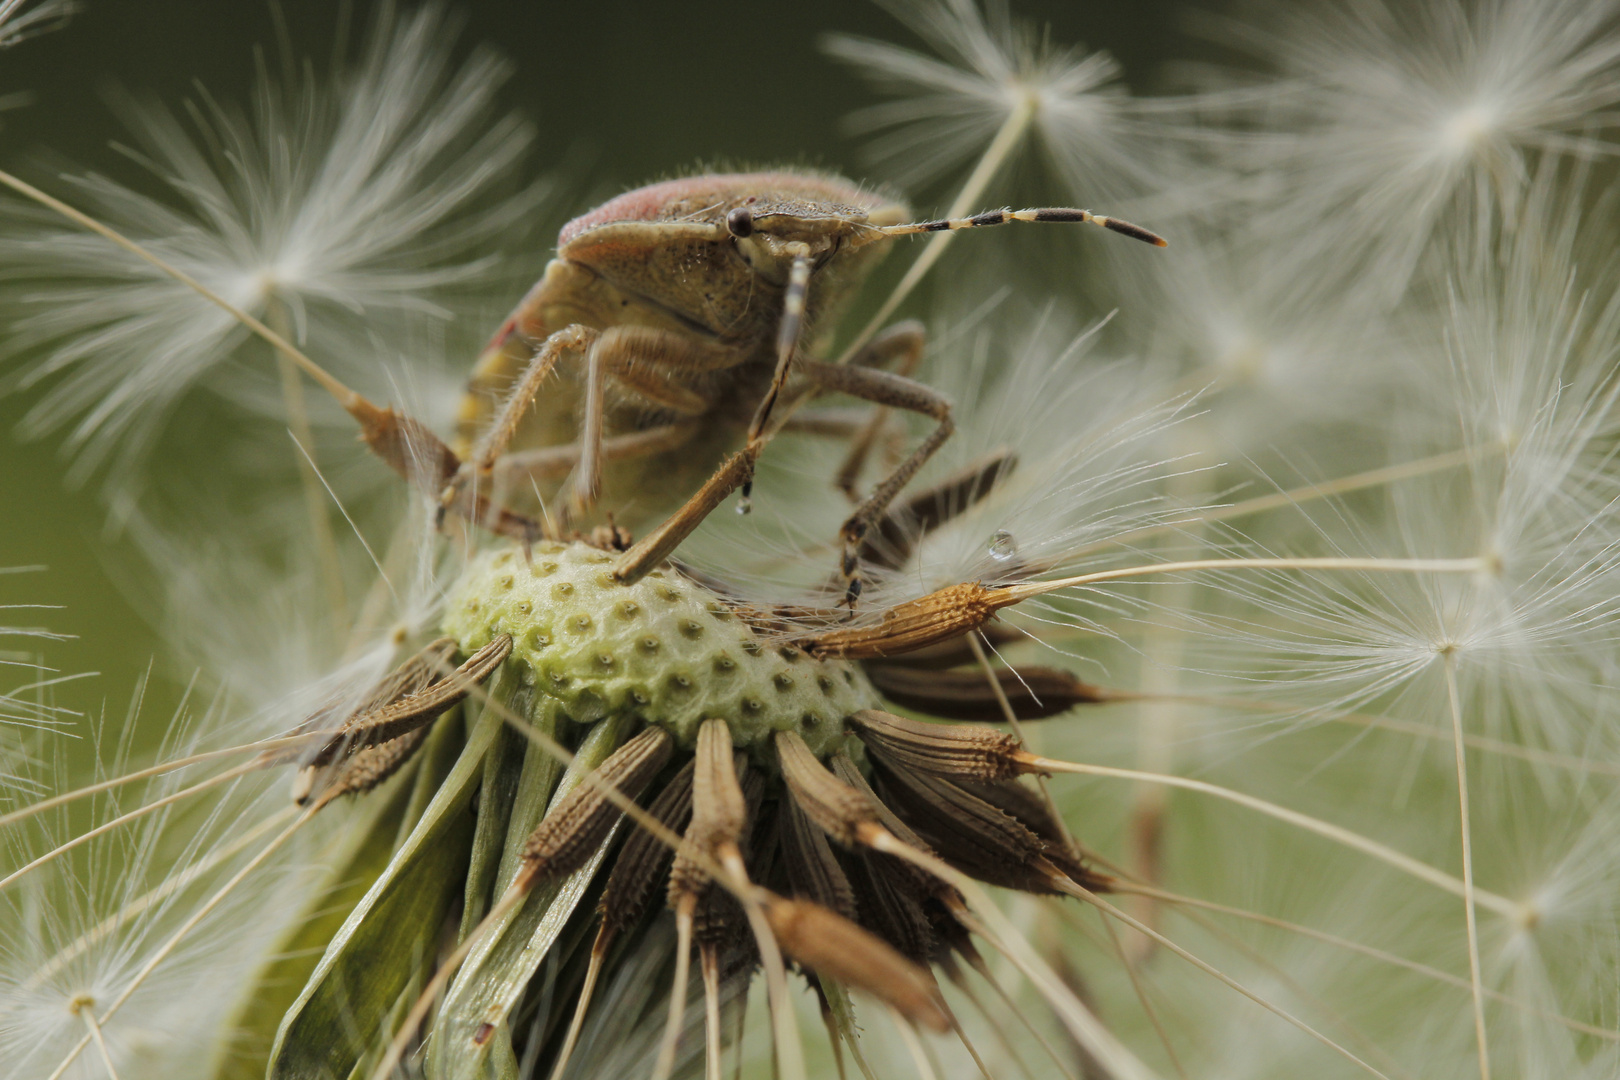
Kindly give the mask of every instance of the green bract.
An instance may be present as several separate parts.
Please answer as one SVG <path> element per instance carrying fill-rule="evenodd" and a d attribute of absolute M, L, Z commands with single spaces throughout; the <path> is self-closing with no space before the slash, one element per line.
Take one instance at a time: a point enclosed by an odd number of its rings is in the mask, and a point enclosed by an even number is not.
<path fill-rule="evenodd" d="M 816 660 L 796 648 L 767 641 L 715 594 L 675 572 L 659 569 L 633 585 L 612 578 L 613 555 L 578 542 L 538 544 L 528 564 L 516 549 L 493 551 L 474 559 L 449 598 L 444 628 L 469 655 L 503 632 L 514 638 L 509 663 L 575 722 L 590 723 L 611 715 L 630 714 L 667 729 L 683 747 L 692 747 L 701 721 L 716 717 L 729 721 L 735 746 L 750 748 L 776 730 L 797 730 L 819 757 L 834 751 L 844 739 L 844 718 L 857 710 L 878 707 L 877 695 L 855 663 Z"/>

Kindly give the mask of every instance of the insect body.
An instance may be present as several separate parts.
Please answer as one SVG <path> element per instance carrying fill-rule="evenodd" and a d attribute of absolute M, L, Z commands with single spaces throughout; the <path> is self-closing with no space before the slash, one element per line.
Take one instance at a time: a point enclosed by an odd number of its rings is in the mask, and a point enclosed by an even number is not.
<path fill-rule="evenodd" d="M 897 224 L 907 217 L 904 205 L 840 179 L 795 173 L 755 173 L 674 180 L 631 191 L 570 222 L 560 234 L 557 257 L 489 343 L 473 374 L 458 422 L 456 451 L 465 459 L 487 446 L 479 466 L 498 469 L 503 485 L 520 496 L 528 479 L 553 482 L 573 472 L 575 509 L 595 498 L 602 478 L 594 473 L 606 460 L 606 485 L 618 496 L 639 496 L 640 506 L 614 508 L 622 521 L 669 507 L 658 491 L 687 493 L 713 468 L 719 448 L 732 449 L 769 386 L 778 359 L 776 344 L 795 254 L 803 249 L 813 287 L 800 289 L 800 324 L 813 330 L 834 325 L 846 302 L 891 244 L 871 227 Z M 520 408 L 531 394 L 534 400 L 510 432 L 493 427 L 506 401 Z M 511 441 L 504 447 L 489 446 L 492 433 Z M 525 368 L 545 386 L 525 386 Z M 509 450 L 498 462 L 487 449 Z M 590 458 L 600 436 L 600 457 Z"/>
<path fill-rule="evenodd" d="M 751 483 L 755 463 L 771 435 L 792 420 L 782 402 L 831 391 L 928 416 L 937 423 L 933 432 L 865 497 L 842 527 L 843 569 L 852 599 L 859 590 L 857 551 L 890 502 L 952 431 L 949 401 L 908 376 L 924 348 L 921 327 L 905 322 L 876 337 L 842 365 L 813 358 L 849 301 L 898 235 L 1026 221 L 1088 222 L 1163 245 L 1151 232 L 1080 210 L 994 211 L 962 219 L 906 223 L 906 205 L 837 177 L 786 171 L 694 176 L 627 192 L 569 223 L 561 232 L 557 257 L 488 344 L 475 369 L 459 416 L 456 453 L 463 463 L 443 494 L 446 506 L 493 505 L 572 476 L 564 512 L 576 520 L 596 502 L 606 480 L 617 496 L 633 496 L 614 508 L 634 525 L 683 498 L 679 509 L 622 557 L 614 573 L 633 581 L 663 560 L 727 496 Z M 733 451 L 704 484 L 696 482 L 726 451 Z M 478 486 L 494 493 L 494 502 L 466 498 Z"/>

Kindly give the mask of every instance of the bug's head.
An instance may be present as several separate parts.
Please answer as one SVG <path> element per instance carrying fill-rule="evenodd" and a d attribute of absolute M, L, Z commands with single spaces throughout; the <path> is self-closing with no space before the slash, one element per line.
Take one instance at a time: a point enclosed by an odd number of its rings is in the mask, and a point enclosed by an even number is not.
<path fill-rule="evenodd" d="M 894 199 L 837 177 L 784 171 L 734 174 L 705 174 L 659 183 L 627 192 L 567 224 L 559 239 L 559 255 L 570 263 L 591 269 L 623 293 L 687 324 L 718 333 L 745 336 L 773 328 L 777 309 L 760 302 L 760 285 L 785 287 L 796 257 L 807 256 L 819 283 L 812 293 L 811 306 L 820 309 L 852 289 L 889 246 L 880 228 L 907 221 L 908 209 Z"/>
<path fill-rule="evenodd" d="M 722 221 L 727 239 L 756 275 L 779 285 L 787 280 L 795 256 L 807 252 L 813 267 L 820 270 L 842 252 L 853 251 L 885 237 L 876 228 L 905 221 L 907 211 L 903 205 L 891 201 L 867 206 L 800 198 L 783 199 L 749 195 L 726 207 Z"/>

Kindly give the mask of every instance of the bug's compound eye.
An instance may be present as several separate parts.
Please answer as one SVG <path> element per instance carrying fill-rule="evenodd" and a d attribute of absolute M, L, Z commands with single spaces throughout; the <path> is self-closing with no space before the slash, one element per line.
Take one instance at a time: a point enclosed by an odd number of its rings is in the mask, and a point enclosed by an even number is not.
<path fill-rule="evenodd" d="M 726 218 L 726 224 L 729 231 L 734 237 L 743 238 L 750 236 L 754 230 L 753 217 L 751 211 L 746 207 L 736 207 L 729 212 Z"/>

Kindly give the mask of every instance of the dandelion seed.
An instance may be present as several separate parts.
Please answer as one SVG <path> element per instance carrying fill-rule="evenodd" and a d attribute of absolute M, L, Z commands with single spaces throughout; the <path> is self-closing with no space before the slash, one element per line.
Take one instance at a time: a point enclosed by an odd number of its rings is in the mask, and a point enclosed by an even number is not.
<path fill-rule="evenodd" d="M 1106 53 L 1053 47 L 1031 26 L 1014 19 L 1005 3 L 991 2 L 983 11 L 974 0 L 948 0 L 940 3 L 894 0 L 883 5 L 938 52 L 938 58 L 883 42 L 841 35 L 829 37 L 824 47 L 899 99 L 858 111 L 848 122 L 857 133 L 879 135 L 869 147 L 875 164 L 888 169 L 907 187 L 925 184 L 978 155 L 1012 119 L 1038 133 L 1071 189 L 1083 198 L 1117 202 L 1158 189 L 1163 182 L 1153 162 L 1163 156 L 1163 130 L 1148 122 L 1119 81 L 1119 63 Z"/>

